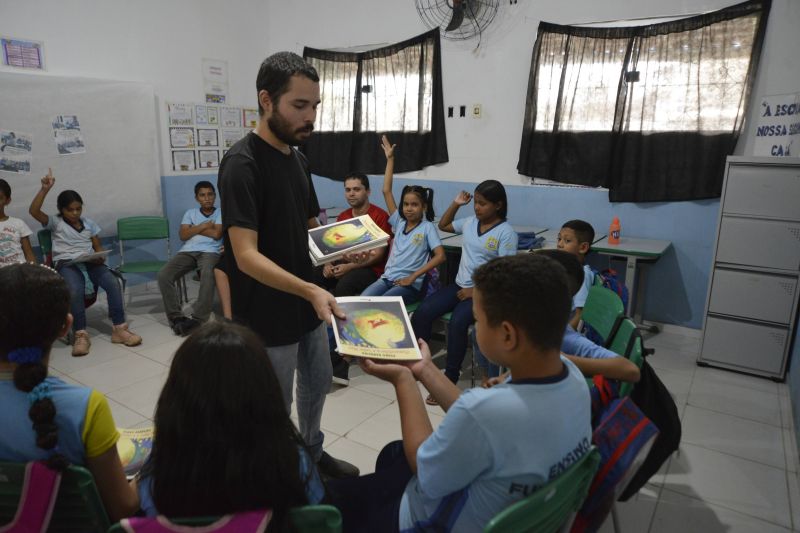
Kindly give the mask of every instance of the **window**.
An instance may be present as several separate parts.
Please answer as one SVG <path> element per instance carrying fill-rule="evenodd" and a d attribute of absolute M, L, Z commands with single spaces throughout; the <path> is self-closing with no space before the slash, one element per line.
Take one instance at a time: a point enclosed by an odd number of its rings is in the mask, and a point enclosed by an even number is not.
<path fill-rule="evenodd" d="M 340 179 L 349 172 L 382 173 L 385 165 L 383 154 L 379 149 L 380 135 L 387 134 L 392 141 L 400 146 L 395 164 L 396 172 L 405 172 L 448 161 L 447 153 L 442 98 L 439 33 L 435 30 L 404 42 L 358 53 L 310 49 L 304 49 L 304 57 L 317 71 L 320 77 L 321 101 L 318 110 L 314 133 L 304 148 L 314 173 Z"/>
<path fill-rule="evenodd" d="M 518 170 L 521 174 L 567 183 L 608 187 L 613 201 L 651 201 L 707 198 L 720 196 L 725 157 L 732 153 L 741 128 L 763 38 L 770 0 L 756 0 L 700 16 L 644 26 L 607 28 L 570 27 L 541 23 L 534 49 Z"/>

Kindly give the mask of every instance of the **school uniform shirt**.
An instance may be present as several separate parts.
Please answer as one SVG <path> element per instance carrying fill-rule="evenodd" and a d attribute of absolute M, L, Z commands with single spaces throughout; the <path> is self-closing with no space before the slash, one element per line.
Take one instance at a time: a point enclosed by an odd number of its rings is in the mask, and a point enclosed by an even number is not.
<path fill-rule="evenodd" d="M 578 368 L 562 356 L 562 373 L 551 378 L 513 381 L 485 389 L 477 388 L 466 390 L 450 408 L 438 428 L 422 443 L 417 452 L 417 473 L 409 482 L 402 497 L 399 514 L 400 530 L 479 532 L 498 512 L 529 495 L 565 471 L 589 450 L 591 445 L 590 398 L 586 383 Z"/>
<path fill-rule="evenodd" d="M 590 288 L 594 282 L 595 275 L 590 266 L 586 265 L 583 265 L 584 275 L 584 280 L 582 286 L 573 298 L 573 308 L 584 307 Z"/>
<path fill-rule="evenodd" d="M 213 239 L 203 235 L 197 234 L 188 239 L 179 251 L 182 252 L 190 252 L 213 253 L 219 254 L 222 244 L 222 239 Z M 221 209 L 216 209 L 208 216 L 204 215 L 199 208 L 194 208 L 186 211 L 180 224 L 194 226 L 212 220 L 215 225 L 222 225 Z"/>
<path fill-rule="evenodd" d="M 73 227 L 60 216 L 48 215 L 48 223 L 44 226 L 51 231 L 53 250 L 53 263 L 63 260 L 70 260 L 93 250 L 91 238 L 99 234 L 101 229 L 95 222 L 90 219 L 82 217 L 81 221 L 84 227 L 79 231 Z"/>
<path fill-rule="evenodd" d="M 72 464 L 85 465 L 87 458 L 100 456 L 116 444 L 119 437 L 107 400 L 103 395 L 89 388 L 65 383 L 58 378 L 50 376 L 46 378 L 56 410 L 55 423 L 58 428 L 58 448 Z M 48 459 L 50 452 L 36 446 L 36 435 L 28 414 L 30 406 L 27 393 L 15 388 L 11 372 L 1 372 L 0 377 L 0 419 L 0 460 L 18 462 Z"/>
<path fill-rule="evenodd" d="M 20 219 L 10 216 L 5 220 L 0 222 L 0 267 L 12 264 L 25 263 L 25 257 L 21 245 L 21 239 L 30 236 L 32 232 L 28 225 Z"/>
<path fill-rule="evenodd" d="M 370 204 L 366 214 L 384 231 L 391 236 L 393 232 L 389 220 L 389 216 L 387 212 L 374 204 Z M 379 278 L 383 275 L 386 262 L 386 256 L 382 261 L 370 267 Z M 349 208 L 341 212 L 337 217 L 337 222 L 348 220 L 354 218 L 353 209 Z"/>
<path fill-rule="evenodd" d="M 412 274 L 428 262 L 431 252 L 437 247 L 442 245 L 435 226 L 429 221 L 424 219 L 415 227 L 406 232 L 407 221 L 401 218 L 397 209 L 389 218 L 394 237 L 383 277 L 391 281 L 396 281 Z M 420 290 L 424 280 L 421 275 L 412 285 L 414 289 Z"/>
<path fill-rule="evenodd" d="M 619 355 L 597 344 L 578 332 L 568 324 L 562 339 L 561 350 L 562 353 L 582 357 L 596 359 L 604 359 L 618 357 Z"/>
<path fill-rule="evenodd" d="M 452 225 L 456 233 L 463 233 L 462 253 L 455 282 L 459 287 L 466 288 L 473 287 L 472 274 L 476 268 L 494 258 L 501 256 L 513 255 L 517 253 L 518 237 L 516 232 L 507 221 L 501 221 L 483 233 L 479 233 L 479 221 L 474 215 L 465 218 L 454 220 Z"/>

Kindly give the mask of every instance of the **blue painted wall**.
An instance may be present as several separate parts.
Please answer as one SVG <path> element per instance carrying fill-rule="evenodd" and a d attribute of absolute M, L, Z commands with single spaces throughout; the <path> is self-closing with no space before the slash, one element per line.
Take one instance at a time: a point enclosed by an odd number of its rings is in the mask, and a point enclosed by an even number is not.
<path fill-rule="evenodd" d="M 650 266 L 645 281 L 644 317 L 651 320 L 695 328 L 702 328 L 702 323 L 719 207 L 718 200 L 660 203 L 610 203 L 605 191 L 582 188 L 520 185 L 506 187 L 509 198 L 509 219 L 512 223 L 557 228 L 568 219 L 579 218 L 589 221 L 599 234 L 605 234 L 613 216 L 620 216 L 623 234 L 632 236 L 673 241 L 673 246 L 658 262 Z M 171 234 L 177 237 L 180 221 L 185 210 L 196 206 L 192 188 L 197 181 L 206 180 L 216 184 L 216 175 L 162 176 L 163 204 L 171 225 Z M 431 187 L 435 190 L 435 210 L 440 215 L 460 189 L 473 190 L 476 184 L 452 181 L 413 180 L 415 184 Z M 342 183 L 314 175 L 314 183 L 321 206 L 344 206 Z M 385 208 L 381 192 L 382 176 L 371 176 L 372 202 Z M 399 191 L 410 180 L 395 178 L 395 190 Z M 624 264 L 615 265 L 619 273 L 624 273 Z M 604 258 L 595 258 L 593 262 L 603 262 Z M 467 209 L 462 209 L 461 214 L 472 213 Z M 175 237 L 173 243 L 180 245 Z"/>

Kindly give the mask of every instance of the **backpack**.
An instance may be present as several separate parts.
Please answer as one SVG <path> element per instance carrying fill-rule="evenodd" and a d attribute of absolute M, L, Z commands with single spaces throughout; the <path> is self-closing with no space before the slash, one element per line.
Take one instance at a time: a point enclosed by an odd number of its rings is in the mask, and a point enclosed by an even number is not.
<path fill-rule="evenodd" d="M 593 379 L 595 386 L 592 390 L 592 424 L 593 430 L 592 441 L 601 454 L 600 466 L 590 486 L 588 494 L 576 516 L 571 529 L 571 533 L 593 532 L 600 528 L 610 512 L 619 492 L 623 488 L 647 455 L 659 433 L 657 428 L 639 409 L 630 398 L 618 398 L 616 386 L 600 375 L 596 375 Z"/>
<path fill-rule="evenodd" d="M 41 461 L 26 463 L 25 474 L 18 508 L 12 521 L 8 524 L 0 526 L 0 532 L 4 533 L 21 532 L 43 532 L 47 530 L 58 495 L 61 478 L 61 473 L 50 469 Z"/>
<path fill-rule="evenodd" d="M 128 518 L 121 520 L 120 525 L 125 532 L 132 533 L 184 533 L 195 531 L 205 533 L 219 532 L 244 533 L 260 533 L 265 531 L 272 516 L 272 510 L 261 510 L 244 512 L 223 516 L 209 524 L 192 526 L 180 525 L 172 522 L 163 516 L 146 518 L 142 517 Z"/>
<path fill-rule="evenodd" d="M 642 466 L 636 473 L 619 498 L 620 501 L 626 501 L 632 496 L 658 471 L 661 466 L 679 446 L 682 432 L 680 417 L 674 401 L 668 390 L 658 377 L 652 367 L 644 360 L 640 369 L 641 375 L 640 380 L 634 387 L 630 397 L 633 402 L 654 422 L 659 429 L 659 434 Z"/>
<path fill-rule="evenodd" d="M 597 278 L 601 281 L 601 285 L 615 293 L 619 296 L 623 303 L 624 309 L 628 309 L 629 297 L 628 288 L 618 280 L 618 275 L 615 269 L 609 269 L 611 268 L 600 271 L 591 268 Z"/>

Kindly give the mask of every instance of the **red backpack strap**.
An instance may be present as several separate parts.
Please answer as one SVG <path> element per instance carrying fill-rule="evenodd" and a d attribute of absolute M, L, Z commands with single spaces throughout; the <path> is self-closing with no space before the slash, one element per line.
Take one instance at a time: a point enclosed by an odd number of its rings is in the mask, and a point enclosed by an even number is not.
<path fill-rule="evenodd" d="M 29 462 L 26 466 L 24 480 L 20 499 L 14 519 L 8 525 L 0 527 L 0 533 L 19 531 L 35 533 L 46 531 L 49 524 L 57 497 L 62 474 L 49 468 L 40 462 Z"/>

